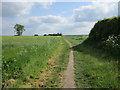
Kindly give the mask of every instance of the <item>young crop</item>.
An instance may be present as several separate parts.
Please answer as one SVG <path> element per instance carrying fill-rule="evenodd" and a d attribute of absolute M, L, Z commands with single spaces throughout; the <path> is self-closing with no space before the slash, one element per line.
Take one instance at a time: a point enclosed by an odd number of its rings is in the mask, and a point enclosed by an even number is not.
<path fill-rule="evenodd" d="M 10 86 L 10 82 L 9 84 L 7 84 L 11 79 L 21 81 L 25 83 L 26 82 L 32 77 L 34 78 L 35 76 L 39 74 L 47 67 L 47 63 L 48 59 L 50 59 L 55 53 L 55 52 L 59 46 L 61 42 L 61 38 L 59 37 L 43 37 L 39 36 L 37 37 L 23 36 L 19 37 L 13 36 L 9 37 L 9 36 L 7 37 L 3 37 L 3 41 L 2 46 L 3 46 L 2 55 L 3 55 L 2 58 L 3 63 L 2 66 L 3 86 L 5 87 Z"/>

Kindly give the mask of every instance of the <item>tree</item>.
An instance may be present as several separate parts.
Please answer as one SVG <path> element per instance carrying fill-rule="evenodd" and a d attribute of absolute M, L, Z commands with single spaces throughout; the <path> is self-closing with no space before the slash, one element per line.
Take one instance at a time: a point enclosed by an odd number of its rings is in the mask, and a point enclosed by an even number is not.
<path fill-rule="evenodd" d="M 47 36 L 47 34 L 44 34 L 44 36 Z"/>
<path fill-rule="evenodd" d="M 24 26 L 19 24 L 16 24 L 14 27 L 15 31 L 19 37 L 20 36 L 21 36 L 23 32 L 24 30 L 25 32 Z"/>
<path fill-rule="evenodd" d="M 34 34 L 34 36 L 40 36 L 38 34 Z"/>

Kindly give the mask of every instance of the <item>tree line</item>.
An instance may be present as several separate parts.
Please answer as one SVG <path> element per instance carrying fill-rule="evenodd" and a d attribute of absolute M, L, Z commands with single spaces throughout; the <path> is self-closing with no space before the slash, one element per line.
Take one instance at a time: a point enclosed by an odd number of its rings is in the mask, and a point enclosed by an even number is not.
<path fill-rule="evenodd" d="M 14 36 L 21 36 L 23 32 L 24 30 L 25 32 L 24 26 L 19 24 L 16 24 L 14 27 L 15 31 L 17 35 Z M 56 34 L 45 34 L 42 36 L 62 36 L 62 33 L 58 33 Z M 38 34 L 34 34 L 34 36 L 40 36 Z"/>
<path fill-rule="evenodd" d="M 44 36 L 62 36 L 62 33 L 58 33 L 56 34 L 44 34 Z"/>

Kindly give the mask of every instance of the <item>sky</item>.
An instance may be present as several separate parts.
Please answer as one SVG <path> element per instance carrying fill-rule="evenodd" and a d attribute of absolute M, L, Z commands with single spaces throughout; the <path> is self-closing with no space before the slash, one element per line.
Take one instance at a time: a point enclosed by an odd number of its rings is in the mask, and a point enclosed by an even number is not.
<path fill-rule="evenodd" d="M 27 1 L 25 2 L 21 0 L 20 2 L 12 2 L 14 1 L 8 2 L 10 0 L 6 0 L 8 1 L 1 2 L 0 5 L 2 8 L 2 15 L 0 15 L 0 21 L 2 17 L 2 35 L 15 35 L 16 33 L 13 27 L 16 25 L 14 24 L 20 24 L 25 26 L 26 31 L 23 32 L 23 35 L 32 35 L 37 34 L 41 35 L 51 33 L 61 33 L 65 35 L 74 35 L 89 34 L 90 31 L 98 20 L 115 16 L 118 16 L 118 0 L 109 0 L 109 2 L 106 0 L 88 0 L 84 2 L 79 0 L 79 2 L 77 1 L 75 2 L 67 0 L 69 1 L 60 2 L 56 1 L 49 0 L 45 2 L 32 1 L 32 2 Z M 1 5 L 2 2 L 2 6 Z"/>

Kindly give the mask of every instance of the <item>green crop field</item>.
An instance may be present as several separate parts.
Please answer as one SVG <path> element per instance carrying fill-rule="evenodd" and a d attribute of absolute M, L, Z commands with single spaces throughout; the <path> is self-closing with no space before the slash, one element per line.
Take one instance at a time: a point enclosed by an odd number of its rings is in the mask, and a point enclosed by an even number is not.
<path fill-rule="evenodd" d="M 62 37 L 55 37 L 31 36 L 3 36 L 2 39 L 2 62 L 3 60 L 2 69 L 3 87 L 25 87 L 59 87 L 60 79 L 61 72 L 65 69 L 68 61 L 68 54 L 62 54 L 66 52 L 68 53 L 69 51 L 69 49 Z M 47 72 L 47 76 L 45 76 L 46 74 Z M 38 83 L 37 83 L 38 81 L 40 82 Z M 42 75 L 43 73 L 43 77 Z M 40 81 L 41 80 L 41 83 Z"/>
<path fill-rule="evenodd" d="M 58 37 L 60 36 L 55 37 L 47 36 L 3 36 L 2 39 L 2 60 L 3 62 L 2 67 L 3 87 L 14 88 L 23 88 L 54 87 L 63 87 L 61 83 L 61 81 L 64 77 L 64 73 L 63 72 L 66 68 L 69 61 L 69 47 L 65 41 L 64 42 L 64 38 L 65 38 L 70 41 L 73 45 L 74 52 L 74 56 L 75 80 L 76 87 L 81 88 L 119 88 L 120 86 L 118 76 L 119 78 L 118 65 L 118 60 L 112 57 L 108 56 L 104 53 L 99 50 L 101 49 L 96 49 L 88 45 L 88 46 L 83 44 L 84 42 L 88 37 L 88 35 L 67 35 L 69 36 Z"/>
<path fill-rule="evenodd" d="M 87 2 L 82 0 L 82 2 L 77 0 L 73 2 L 70 0 L 65 0 L 64 2 L 60 0 L 40 0 L 43 2 L 32 2 L 28 0 L 24 2 L 26 0 L 16 0 L 16 2 L 11 2 L 11 0 L 1 0 L 0 6 L 1 6 L 1 19 L 0 48 L 1 52 L 0 53 L 0 89 L 4 90 L 9 89 L 13 90 L 14 89 L 44 89 L 42 90 L 53 89 L 73 89 L 84 90 L 88 89 L 93 90 L 100 90 L 104 89 L 113 90 L 120 90 L 120 28 L 120 0 L 90 0 Z"/>
<path fill-rule="evenodd" d="M 3 87 L 12 88 L 29 88 L 50 87 L 63 87 L 62 80 L 63 82 L 64 76 L 64 71 L 65 71 L 69 61 L 69 48 L 68 44 L 64 41 L 64 38 L 68 40 L 72 43 L 74 51 L 74 60 L 75 76 L 74 78 L 76 87 L 81 88 L 120 88 L 120 83 L 119 76 L 120 74 L 118 70 L 118 64 L 119 58 L 117 58 L 110 56 L 104 52 L 100 50 L 102 49 L 96 48 L 83 43 L 87 40 L 88 36 L 89 35 L 67 35 L 62 37 L 60 36 L 9 36 L 3 36 L 2 39 L 2 62 L 3 60 L 2 67 L 2 83 Z"/>
<path fill-rule="evenodd" d="M 120 88 L 120 83 L 119 76 L 120 74 L 118 70 L 119 60 L 118 58 L 114 58 L 114 57 L 108 55 L 99 48 L 97 49 L 89 45 L 85 45 L 83 42 L 88 38 L 88 35 L 80 35 L 76 36 L 72 35 L 70 36 L 65 36 L 73 45 L 74 53 L 74 57 L 75 79 L 76 87 L 81 88 Z"/>

